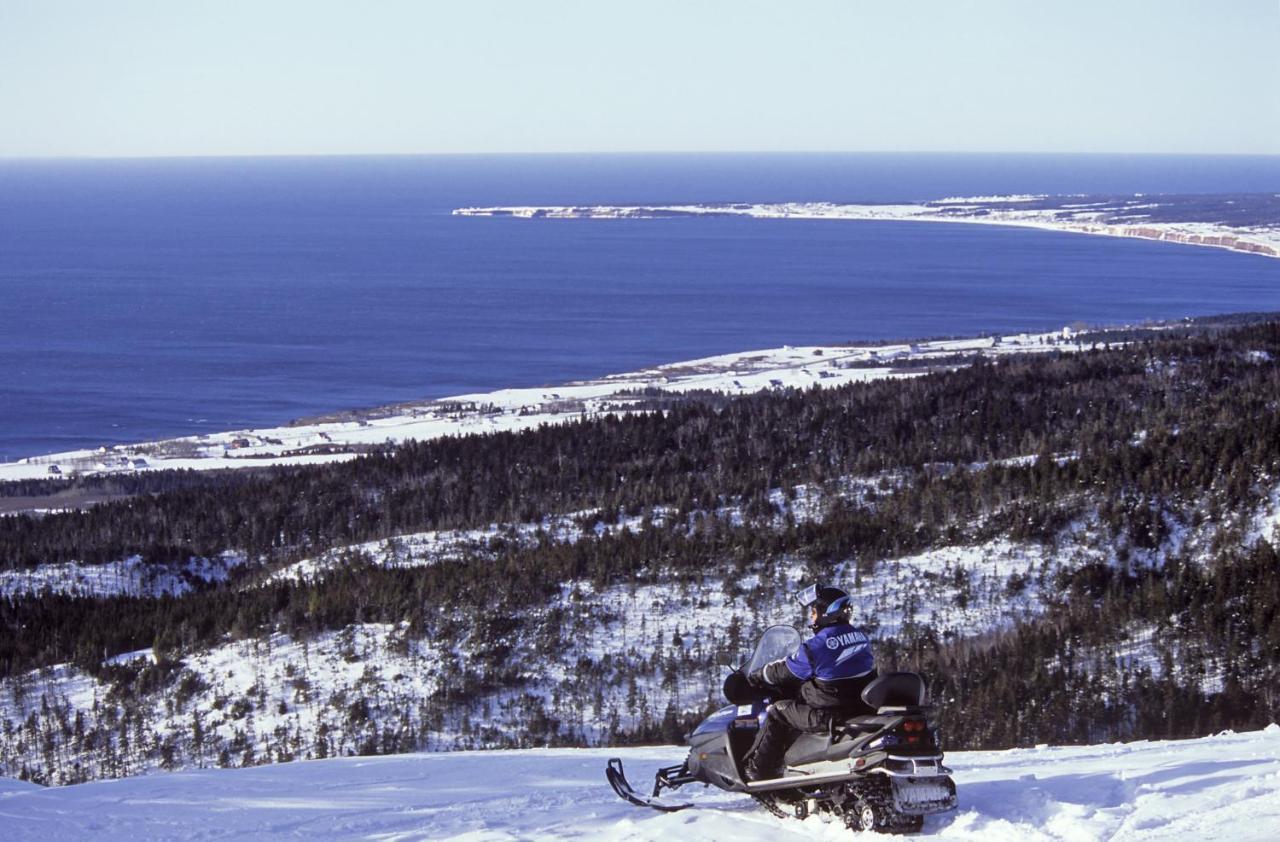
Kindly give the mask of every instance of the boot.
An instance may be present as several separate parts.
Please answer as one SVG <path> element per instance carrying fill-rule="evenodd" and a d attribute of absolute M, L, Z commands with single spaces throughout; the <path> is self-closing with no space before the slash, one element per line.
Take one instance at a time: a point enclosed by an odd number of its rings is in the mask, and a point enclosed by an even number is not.
<path fill-rule="evenodd" d="M 778 717 L 769 716 L 765 721 L 751 749 L 744 759 L 744 773 L 748 782 L 778 778 L 783 776 L 784 772 L 783 760 L 786 749 L 791 741 L 790 727 Z"/>

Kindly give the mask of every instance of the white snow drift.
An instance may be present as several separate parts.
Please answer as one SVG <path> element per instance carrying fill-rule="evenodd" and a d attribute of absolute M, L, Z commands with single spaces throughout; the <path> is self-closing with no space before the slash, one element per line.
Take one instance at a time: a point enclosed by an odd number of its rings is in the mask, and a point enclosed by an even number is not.
<path fill-rule="evenodd" d="M 776 842 L 787 840 L 847 840 L 854 836 L 837 822 L 773 818 L 746 797 L 698 787 L 681 791 L 696 807 L 667 815 L 631 806 L 613 796 L 601 774 L 608 756 L 621 756 L 637 782 L 656 766 L 680 760 L 683 749 L 668 747 L 618 750 L 576 749 L 401 755 L 392 757 L 331 759 L 234 770 L 202 770 L 46 789 L 0 779 L 0 830 L 6 840 L 98 839 L 103 840 L 277 838 L 483 841 L 514 840 L 722 840 Z M 1038 840 L 1274 839 L 1280 824 L 1280 725 L 1262 731 L 1185 741 L 952 753 L 947 756 L 959 788 L 960 806 L 954 813 L 927 817 L 923 836 L 945 839 L 1022 842 Z"/>

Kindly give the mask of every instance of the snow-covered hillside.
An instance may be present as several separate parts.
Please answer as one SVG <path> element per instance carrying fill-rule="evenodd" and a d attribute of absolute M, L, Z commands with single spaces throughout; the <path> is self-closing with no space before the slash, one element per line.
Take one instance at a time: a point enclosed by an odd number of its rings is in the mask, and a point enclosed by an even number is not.
<path fill-rule="evenodd" d="M 739 657 L 753 631 L 796 620 L 795 604 L 777 582 L 803 579 L 804 564 L 791 560 L 727 579 L 709 572 L 701 582 L 596 586 L 587 580 L 568 581 L 548 606 L 529 606 L 527 621 L 537 639 L 553 640 L 564 634 L 575 643 L 563 649 L 536 644 L 515 647 L 505 662 L 522 675 L 519 690 L 477 687 L 444 705 L 439 695 L 450 684 L 456 692 L 462 679 L 457 659 L 472 661 L 478 644 L 471 640 L 416 639 L 405 625 L 362 623 L 307 639 L 281 634 L 228 642 L 159 664 L 151 649 L 110 657 L 114 669 L 97 677 L 67 664 L 33 671 L 0 683 L 0 762 L 49 783 L 70 783 L 101 775 L 126 776 L 160 768 L 229 766 L 410 748 L 457 749 L 503 745 L 540 744 L 542 737 L 524 730 L 547 716 L 587 745 L 608 744 L 610 728 L 632 729 L 662 718 L 669 703 L 675 712 L 695 712 L 717 703 L 724 664 Z M 926 624 L 947 638 L 990 632 L 1042 612 L 1045 588 L 1059 570 L 1104 557 L 1080 529 L 1063 538 L 1054 554 L 1039 546 L 996 540 L 973 546 L 949 546 L 883 562 L 874 573 L 858 574 L 853 564 L 836 564 L 831 575 L 852 587 L 858 621 L 873 624 L 877 639 L 903 634 L 905 624 Z M 392 567 L 455 563 L 454 554 L 498 536 L 533 541 L 532 525 L 507 525 L 478 530 L 430 533 L 352 548 L 376 564 Z M 287 567 L 267 579 L 323 578 L 336 572 L 344 552 Z M 541 540 L 571 542 L 583 537 L 579 519 L 565 516 L 540 523 Z M 1152 640 L 1126 656 L 1159 665 Z M 133 752 L 112 723 L 133 716 Z M 590 532 L 641 526 L 632 520 L 594 525 Z"/>
<path fill-rule="evenodd" d="M 231 570 L 246 563 L 243 557 L 227 552 L 214 559 L 190 558 L 185 565 L 177 566 L 148 564 L 138 555 L 102 564 L 80 564 L 75 562 L 45 565 L 35 568 L 0 571 L 0 595 L 7 596 L 48 592 L 86 598 L 115 595 L 146 596 L 181 595 L 195 588 L 227 581 Z"/>
<path fill-rule="evenodd" d="M 699 581 L 597 586 L 587 579 L 566 581 L 547 605 L 529 605 L 522 617 L 533 641 L 572 640 L 571 646 L 517 645 L 502 662 L 519 673 L 518 689 L 501 683 L 458 693 L 465 669 L 489 643 L 463 638 L 415 637 L 405 624 L 361 623 L 311 637 L 280 634 L 237 640 L 179 654 L 145 650 L 108 657 L 113 669 L 96 676 L 64 663 L 0 681 L 0 766 L 52 784 L 186 767 L 230 766 L 417 748 L 455 749 L 542 744 L 544 732 L 527 732 L 532 723 L 556 723 L 561 738 L 602 746 L 616 729 L 635 729 L 662 719 L 667 710 L 691 714 L 717 703 L 724 664 L 737 660 L 752 633 L 775 623 L 795 623 L 796 610 L 783 583 L 805 579 L 805 565 L 795 558 L 725 575 L 708 570 Z M 949 640 L 997 631 L 1041 614 L 1059 576 L 1089 563 L 1118 564 L 1096 523 L 1081 521 L 1064 530 L 1052 547 L 999 538 L 968 545 L 940 545 L 924 552 L 884 560 L 865 574 L 852 562 L 831 564 L 829 575 L 852 589 L 858 622 L 869 624 L 878 640 L 901 637 L 914 625 Z M 325 580 L 359 557 L 369 564 L 395 568 L 484 562 L 490 542 L 568 544 L 607 532 L 668 528 L 695 530 L 698 517 L 677 521 L 669 507 L 655 507 L 648 516 L 623 516 L 606 524 L 594 510 L 467 530 L 426 532 L 334 550 L 266 574 L 263 582 Z M 1118 648 L 1078 655 L 1099 660 L 1091 672 L 1146 666 L 1155 676 L 1182 677 L 1198 663 L 1144 625 Z M 791 496 L 776 488 L 769 499 L 778 510 L 758 528 L 778 529 L 785 520 L 821 522 L 828 498 L 859 499 L 867 488 L 848 479 L 826 489 L 798 485 Z M 1130 553 L 1127 564 L 1160 567 L 1170 551 L 1191 555 L 1216 533 L 1180 529 L 1157 552 Z M 0 577 L 0 593 L 91 592 L 67 588 L 45 568 Z M 1249 529 L 1272 525 L 1273 509 L 1265 508 L 1247 519 Z M 1221 690 L 1221 671 L 1211 665 L 1201 681 L 1207 690 Z M 714 514 L 740 523 L 742 507 L 733 503 Z M 132 740 L 125 740 L 115 722 L 130 718 Z"/>
<path fill-rule="evenodd" d="M 602 776 L 607 757 L 621 756 L 636 781 L 657 765 L 679 761 L 682 749 L 668 748 L 477 752 L 334 759 L 233 770 L 205 770 L 49 788 L 0 779 L 0 828 L 7 840 L 247 838 L 493 840 L 753 840 L 848 839 L 854 835 L 837 823 L 775 818 L 743 796 L 693 786 L 681 792 L 696 808 L 673 814 L 651 812 L 616 799 Z M 1271 840 L 1280 828 L 1280 725 L 1259 732 L 1219 735 L 1196 740 L 950 753 L 961 806 L 953 813 L 927 818 L 923 836 L 947 839 L 1000 840 L 1204 839 Z"/>
<path fill-rule="evenodd" d="M 1216 332 L 1212 343 L 1181 327 L 1144 344 L 1035 355 L 910 379 L 731 399 L 717 394 L 651 411 L 509 435 L 467 437 L 411 446 L 322 471 L 200 478 L 202 485 L 105 504 L 84 514 L 3 518 L 10 571 L 0 577 L 0 627 L 28 631 L 5 638 L 6 673 L 0 683 L 0 775 L 59 786 L 145 774 L 424 751 L 615 745 L 675 741 L 717 702 L 726 664 L 739 663 L 760 629 L 800 620 L 793 593 L 814 579 L 846 586 L 883 669 L 915 669 L 930 677 L 945 730 L 955 747 L 986 748 L 1198 735 L 1277 722 L 1280 466 L 1280 413 L 1260 398 L 1280 389 L 1280 333 L 1273 322 Z"/>

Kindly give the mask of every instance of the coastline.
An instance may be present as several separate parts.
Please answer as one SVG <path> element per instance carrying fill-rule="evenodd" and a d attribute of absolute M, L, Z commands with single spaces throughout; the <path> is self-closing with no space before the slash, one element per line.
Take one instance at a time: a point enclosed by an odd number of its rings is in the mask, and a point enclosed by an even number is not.
<path fill-rule="evenodd" d="M 224 470 L 286 465 L 314 465 L 349 460 L 385 445 L 450 436 L 519 431 L 603 415 L 652 411 L 655 401 L 697 391 L 736 396 L 789 388 L 826 388 L 875 379 L 910 377 L 971 362 L 976 357 L 1085 350 L 1078 333 L 1065 327 L 1059 331 L 883 344 L 791 346 L 718 355 L 552 386 L 511 388 L 373 408 L 269 427 L 245 429 L 34 456 L 0 465 L 0 482 L 129 474 L 163 470 Z"/>
<path fill-rule="evenodd" d="M 760 219 L 783 219 L 960 223 L 1029 228 L 1070 233 L 1156 241 L 1213 248 L 1280 259 L 1280 224 L 1235 227 L 1213 222 L 1108 221 L 1108 210 L 1094 207 L 1097 203 L 1063 204 L 1049 209 L 1016 207 L 1021 203 L 1046 200 L 1044 196 L 954 198 L 923 203 L 882 205 L 810 203 L 674 205 L 631 206 L 517 206 L 457 208 L 452 213 L 458 216 L 508 217 L 526 219 L 649 219 L 690 216 L 737 216 Z M 1124 209 L 1147 206 L 1131 205 Z"/>
<path fill-rule="evenodd" d="M 751 389 L 771 388 L 770 379 L 789 386 L 840 385 L 852 379 L 853 373 L 832 368 L 814 369 L 800 382 L 783 366 L 780 376 L 759 380 L 749 371 L 744 380 L 684 387 L 683 376 L 670 373 L 704 361 L 698 360 L 555 386 L 509 389 L 332 412 L 285 422 L 293 413 L 281 413 L 259 427 L 125 443 L 86 449 L 84 437 L 60 445 L 69 449 L 43 455 L 37 445 L 16 461 L 0 463 L 0 481 L 53 479 L 72 475 L 95 476 L 169 469 L 212 470 L 286 464 L 320 464 L 353 458 L 391 442 L 492 431 L 515 430 L 608 412 L 638 411 L 644 400 L 621 392 L 650 389 L 676 392 L 698 387 L 726 394 L 744 394 Z M 1172 208 L 1185 217 L 1202 208 L 1210 217 L 1236 198 L 1247 213 L 1212 217 L 1233 220 L 1269 220 L 1280 212 L 1280 197 L 1241 195 L 1200 200 L 1192 197 L 1153 201 L 1134 196 L 1099 201 L 1087 196 L 984 196 L 942 199 L 916 204 L 850 205 L 819 203 L 458 208 L 453 214 L 531 218 L 660 218 L 672 216 L 744 216 L 749 218 L 859 221 L 962 222 L 1095 235 L 1159 240 L 1274 256 L 1270 244 L 1263 251 L 1245 232 L 1214 223 L 1113 224 L 1103 220 L 1123 211 L 1129 218 Z M 897 372 L 892 363 L 877 367 L 861 362 L 857 376 L 903 376 L 923 369 Z M 782 348 L 721 357 L 712 360 L 757 356 L 773 360 L 759 366 L 781 365 Z M 828 361 L 851 349 L 832 345 L 824 346 Z M 876 340 L 859 343 L 864 352 L 893 345 Z M 905 340 L 899 345 L 932 347 L 930 340 Z M 724 362 L 725 372 L 739 372 L 738 363 Z M 1267 229 L 1280 246 L 1280 228 Z M 903 361 L 911 363 L 916 357 L 907 351 Z M 475 221 L 462 227 L 485 227 Z M 1231 242 L 1221 241 L 1229 230 Z"/>

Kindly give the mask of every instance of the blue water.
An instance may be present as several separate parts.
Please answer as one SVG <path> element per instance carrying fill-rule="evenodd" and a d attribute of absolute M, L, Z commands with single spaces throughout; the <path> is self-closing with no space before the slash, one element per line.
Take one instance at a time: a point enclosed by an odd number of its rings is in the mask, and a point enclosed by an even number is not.
<path fill-rule="evenodd" d="M 452 217 L 448 211 L 463 205 L 827 200 L 894 201 L 980 194 L 1280 191 L 1280 158 L 1052 156 L 723 155 L 719 156 L 539 156 L 0 162 L 0 458 L 274 423 L 335 410 L 511 386 L 552 383 L 722 352 L 786 344 L 1050 328 L 1077 321 L 1100 324 L 1250 310 L 1280 310 L 1280 261 L 1205 249 L 981 226 L 709 219 L 535 221 Z"/>

